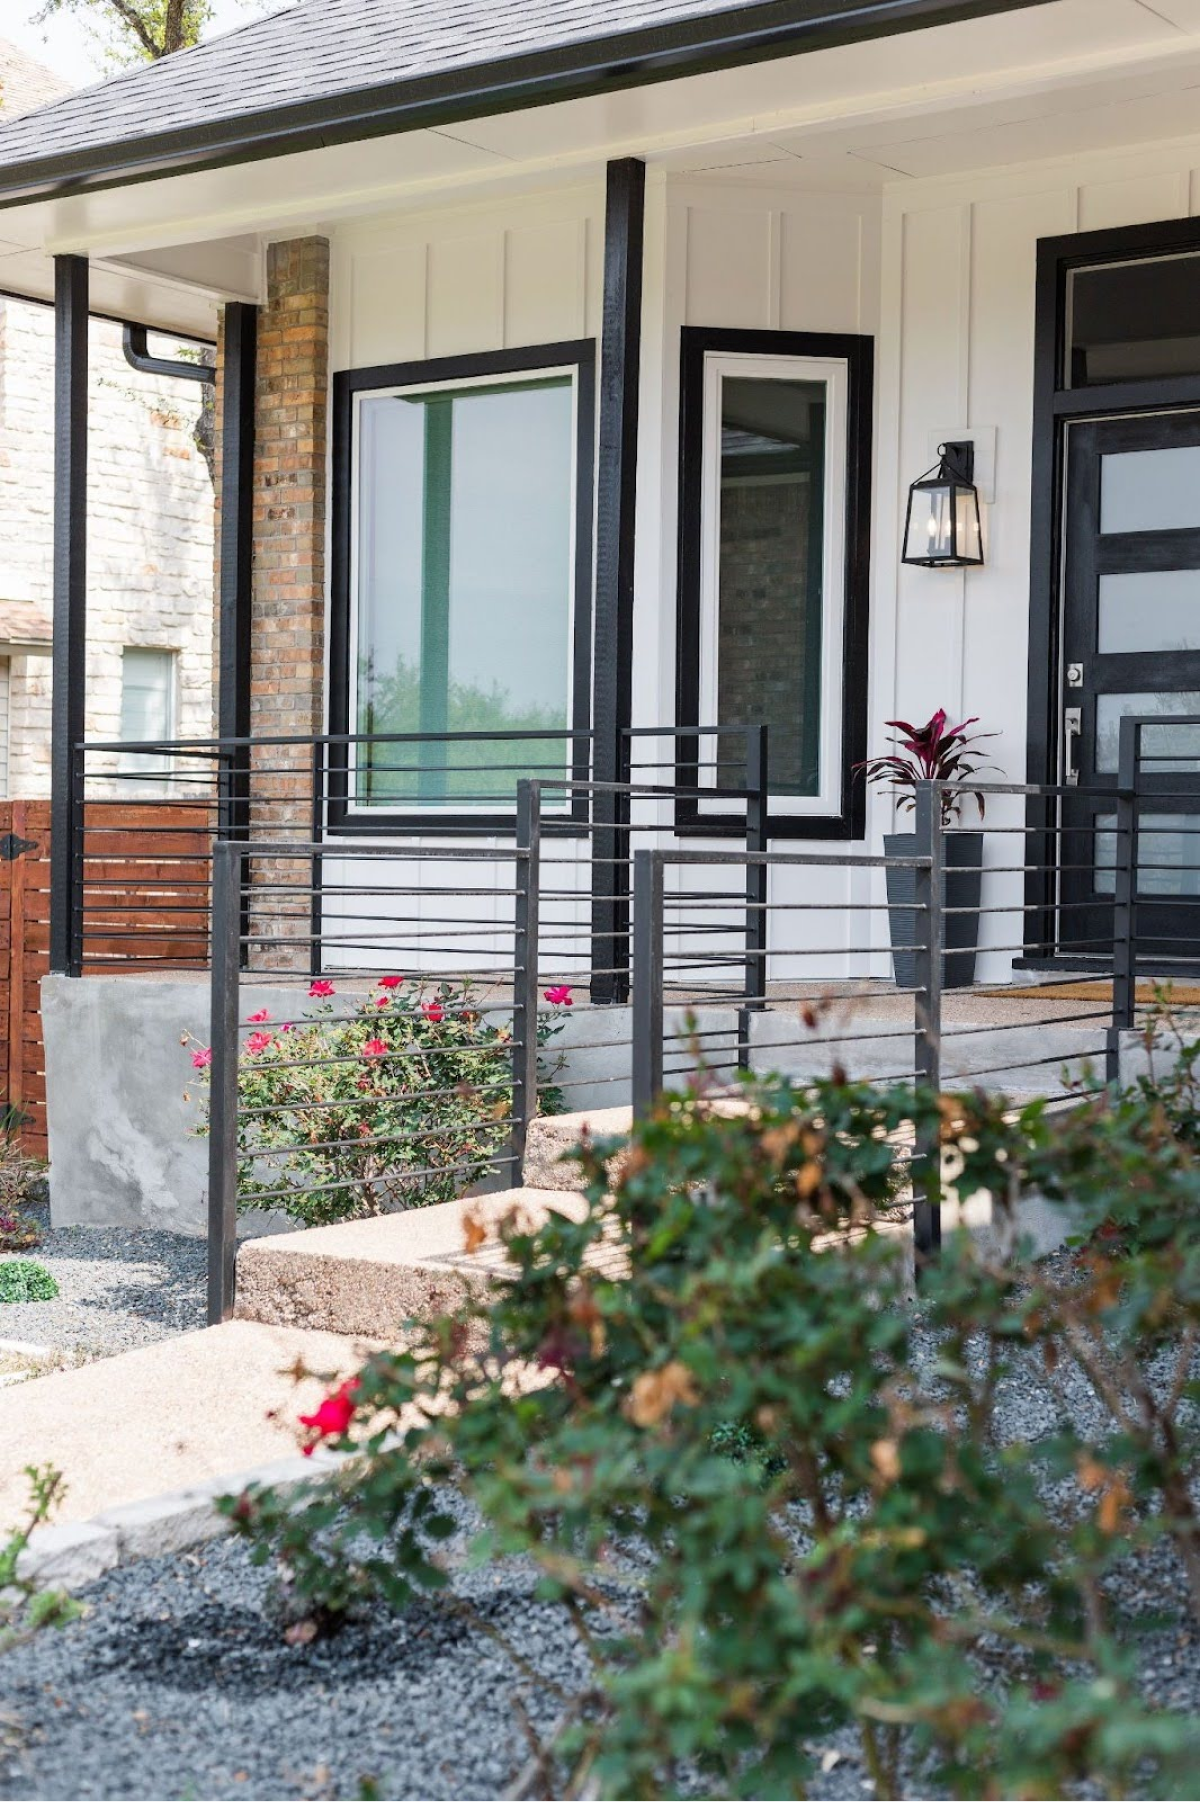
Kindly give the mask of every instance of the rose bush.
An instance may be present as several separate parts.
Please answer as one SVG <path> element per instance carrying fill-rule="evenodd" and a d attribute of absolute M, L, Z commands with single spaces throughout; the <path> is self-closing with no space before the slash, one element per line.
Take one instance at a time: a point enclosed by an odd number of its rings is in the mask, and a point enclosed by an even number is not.
<path fill-rule="evenodd" d="M 1070 1112 L 832 1082 L 760 1088 L 744 1118 L 718 1117 L 696 1099 L 670 1101 L 638 1127 L 611 1195 L 611 1142 L 585 1147 L 588 1214 L 533 1227 L 518 1209 L 501 1229 L 514 1276 L 373 1359 L 305 1423 L 311 1436 L 360 1455 L 291 1497 L 251 1490 L 225 1505 L 260 1560 L 280 1558 L 302 1609 L 323 1625 L 381 1596 L 397 1607 L 449 1587 L 437 1546 L 459 1528 L 442 1498 L 457 1489 L 477 1512 L 476 1559 L 525 1554 L 574 1622 L 591 1659 L 591 1681 L 562 1697 L 563 1734 L 545 1753 L 559 1793 L 803 1796 L 812 1771 L 853 1732 L 875 1795 L 1193 1794 L 1196 1723 L 1146 1703 L 1138 1685 L 1139 1620 L 1115 1584 L 1123 1565 L 1158 1545 L 1174 1557 L 1186 1635 L 1200 1633 L 1195 1353 L 1200 1322 L 1200 1160 L 1171 1120 L 1187 1111 L 1173 1077 L 1119 1098 L 1097 1093 Z M 1079 1247 L 1044 1264 L 998 1257 L 968 1235 L 953 1235 L 913 1301 L 909 1245 L 883 1220 L 912 1129 L 937 1139 L 963 1194 L 987 1189 L 1015 1231 L 1023 1195 L 1070 1203 Z M 1068 1368 L 1084 1372 L 1096 1405 L 1081 1416 L 1061 1384 Z M 1015 1410 L 1011 1396 L 1041 1389 L 1050 1421 Z"/>
<path fill-rule="evenodd" d="M 508 1149 L 512 1106 L 512 1032 L 482 1012 L 471 984 L 442 982 L 432 988 L 395 974 L 378 980 L 367 993 L 341 992 L 331 979 L 314 979 L 302 1017 L 276 1022 L 265 1008 L 249 1018 L 238 1067 L 238 1204 L 244 1210 L 270 1206 L 309 1226 L 452 1200 L 501 1168 Z M 538 1101 L 542 1112 L 562 1111 L 552 1060 L 542 1065 Z M 193 1068 L 206 1091 L 211 1078 L 212 1050 L 185 1038 Z M 538 1018 L 538 1045 L 547 1047 L 562 1027 L 560 1005 Z"/>

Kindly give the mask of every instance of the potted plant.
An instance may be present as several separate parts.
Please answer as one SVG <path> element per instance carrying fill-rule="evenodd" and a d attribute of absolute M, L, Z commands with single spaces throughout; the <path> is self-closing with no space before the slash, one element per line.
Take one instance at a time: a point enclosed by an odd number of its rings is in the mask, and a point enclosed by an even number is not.
<path fill-rule="evenodd" d="M 915 810 L 917 784 L 926 781 L 967 785 L 986 766 L 975 746 L 996 734 L 969 732 L 977 717 L 951 727 L 945 709 L 940 709 L 920 728 L 901 720 L 886 722 L 898 735 L 891 752 L 856 766 L 867 781 L 891 788 L 902 812 Z M 943 987 L 968 988 L 974 981 L 979 929 L 984 835 L 982 830 L 963 830 L 960 825 L 963 792 L 941 791 L 941 822 L 944 830 L 943 923 Z M 914 988 L 916 975 L 916 869 L 900 866 L 886 869 L 887 892 L 895 977 L 899 987 Z M 885 854 L 892 859 L 918 856 L 916 833 L 888 833 L 884 839 Z M 975 790 L 974 797 L 981 821 L 985 811 L 984 794 Z"/>

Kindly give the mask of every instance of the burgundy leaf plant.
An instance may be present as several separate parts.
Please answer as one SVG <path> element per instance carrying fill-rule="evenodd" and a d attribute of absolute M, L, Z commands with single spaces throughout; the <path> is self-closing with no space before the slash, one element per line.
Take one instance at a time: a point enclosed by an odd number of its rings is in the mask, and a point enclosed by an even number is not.
<path fill-rule="evenodd" d="M 903 811 L 914 811 L 917 784 L 926 781 L 967 786 L 984 769 L 993 769 L 973 747 L 999 735 L 992 733 L 973 734 L 968 729 L 978 723 L 977 716 L 950 727 L 945 709 L 938 709 L 926 724 L 918 727 L 902 720 L 884 722 L 899 735 L 890 753 L 858 764 L 854 768 L 868 782 L 890 787 Z M 952 789 L 941 790 L 942 825 L 953 825 L 959 820 L 963 794 Z M 982 820 L 985 810 L 985 797 L 979 789 L 973 793 Z"/>

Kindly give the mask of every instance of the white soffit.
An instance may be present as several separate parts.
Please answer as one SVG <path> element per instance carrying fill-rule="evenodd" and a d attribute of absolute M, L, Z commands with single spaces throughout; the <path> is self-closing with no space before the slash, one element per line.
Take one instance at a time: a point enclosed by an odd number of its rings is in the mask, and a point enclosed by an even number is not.
<path fill-rule="evenodd" d="M 838 189 L 877 189 L 899 177 L 944 173 L 1200 132 L 1200 0 L 1054 0 L 1014 18 L 1002 15 L 502 116 L 9 208 L 0 217 L 0 233 L 13 243 L 0 253 L 0 284 L 49 294 L 49 252 L 78 250 L 96 259 L 95 305 L 170 329 L 210 331 L 217 298 L 256 297 L 249 275 L 258 238 L 329 227 L 338 220 L 411 206 L 472 200 L 506 189 L 558 184 L 569 174 L 591 181 L 611 155 L 639 155 L 670 169 L 712 173 L 724 179 Z"/>

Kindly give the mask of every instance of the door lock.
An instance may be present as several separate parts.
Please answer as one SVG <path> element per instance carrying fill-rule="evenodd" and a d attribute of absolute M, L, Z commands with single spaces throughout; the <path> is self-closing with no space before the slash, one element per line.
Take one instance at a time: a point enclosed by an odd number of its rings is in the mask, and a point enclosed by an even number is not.
<path fill-rule="evenodd" d="M 1066 686 L 1074 688 L 1083 687 L 1084 678 L 1084 667 L 1082 663 L 1075 662 L 1067 665 L 1066 678 Z"/>
<path fill-rule="evenodd" d="M 1064 710 L 1063 721 L 1064 763 L 1064 785 L 1069 786 L 1078 786 L 1080 780 L 1079 751 L 1082 734 L 1082 708 L 1072 707 Z"/>

